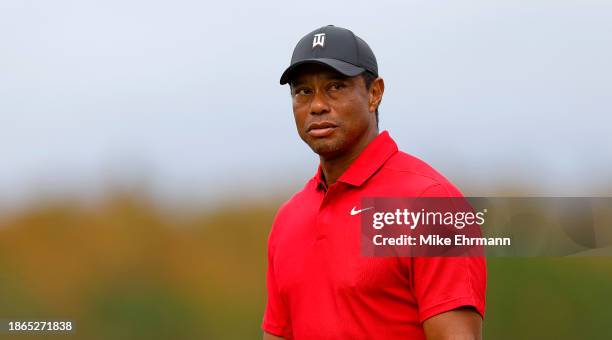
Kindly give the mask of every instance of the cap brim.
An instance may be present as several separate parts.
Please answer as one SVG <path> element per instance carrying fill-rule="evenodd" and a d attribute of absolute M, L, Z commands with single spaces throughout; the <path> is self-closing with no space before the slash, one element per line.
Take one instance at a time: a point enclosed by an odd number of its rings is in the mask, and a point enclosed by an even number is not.
<path fill-rule="evenodd" d="M 343 61 L 335 59 L 325 58 L 315 58 L 311 59 L 305 59 L 295 63 L 286 69 L 283 73 L 280 79 L 280 84 L 283 85 L 288 83 L 296 68 L 304 64 L 318 64 L 330 67 L 343 75 L 351 77 L 356 76 L 360 74 L 365 71 L 365 69 Z"/>

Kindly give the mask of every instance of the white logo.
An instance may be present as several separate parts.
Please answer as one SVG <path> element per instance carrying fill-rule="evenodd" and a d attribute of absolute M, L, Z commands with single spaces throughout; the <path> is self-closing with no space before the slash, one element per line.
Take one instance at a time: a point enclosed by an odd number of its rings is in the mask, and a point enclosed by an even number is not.
<path fill-rule="evenodd" d="M 369 207 L 357 210 L 356 209 L 356 205 L 355 208 L 354 206 L 350 212 L 350 215 L 353 216 L 362 212 L 363 211 L 370 210 L 368 209 L 372 209 L 375 207 Z"/>
<path fill-rule="evenodd" d="M 312 48 L 316 47 L 317 45 L 323 47 L 324 47 L 325 39 L 325 33 L 314 34 L 313 44 Z"/>

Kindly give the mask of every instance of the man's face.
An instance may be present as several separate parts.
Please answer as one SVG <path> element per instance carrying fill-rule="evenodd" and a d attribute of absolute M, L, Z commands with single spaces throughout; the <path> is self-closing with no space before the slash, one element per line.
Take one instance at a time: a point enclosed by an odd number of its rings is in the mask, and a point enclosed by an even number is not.
<path fill-rule="evenodd" d="M 371 104 L 370 95 L 361 76 L 347 77 L 330 68 L 314 64 L 303 65 L 298 69 L 290 82 L 294 116 L 299 135 L 311 148 L 314 152 L 327 159 L 331 159 L 346 153 L 355 145 L 372 129 L 376 129 L 376 120 L 374 111 Z"/>

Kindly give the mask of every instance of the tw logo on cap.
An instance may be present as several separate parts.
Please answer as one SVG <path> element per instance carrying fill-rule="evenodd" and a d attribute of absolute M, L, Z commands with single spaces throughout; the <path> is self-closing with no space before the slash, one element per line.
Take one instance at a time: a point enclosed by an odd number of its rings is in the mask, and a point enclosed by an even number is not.
<path fill-rule="evenodd" d="M 317 46 L 321 46 L 322 48 L 324 47 L 325 39 L 325 33 L 320 33 L 314 35 L 312 48 L 314 48 Z"/>

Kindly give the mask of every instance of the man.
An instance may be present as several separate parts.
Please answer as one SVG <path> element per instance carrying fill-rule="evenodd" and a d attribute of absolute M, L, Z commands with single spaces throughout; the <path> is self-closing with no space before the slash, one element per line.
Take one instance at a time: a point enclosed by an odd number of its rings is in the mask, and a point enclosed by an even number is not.
<path fill-rule="evenodd" d="M 281 85 L 290 84 L 294 116 L 299 136 L 320 157 L 320 164 L 316 174 L 306 185 L 279 209 L 268 240 L 267 303 L 263 320 L 264 339 L 480 339 L 485 303 L 486 270 L 483 257 L 361 257 L 359 247 L 360 221 L 357 215 L 361 197 L 454 197 L 462 195 L 449 181 L 425 163 L 397 149 L 388 132 L 378 130 L 378 107 L 384 94 L 384 80 L 379 77 L 376 58 L 367 43 L 349 30 L 329 25 L 318 29 L 304 36 L 295 47 L 290 65 L 280 79 Z"/>

